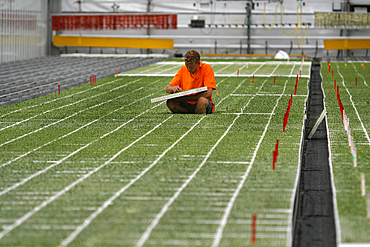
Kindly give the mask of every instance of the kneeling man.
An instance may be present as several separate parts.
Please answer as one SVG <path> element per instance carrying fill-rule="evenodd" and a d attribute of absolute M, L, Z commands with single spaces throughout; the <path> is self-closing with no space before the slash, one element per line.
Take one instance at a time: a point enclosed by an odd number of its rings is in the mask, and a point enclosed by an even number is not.
<path fill-rule="evenodd" d="M 190 50 L 185 55 L 185 65 L 182 66 L 166 88 L 166 92 L 170 94 L 196 88 L 205 87 L 205 85 L 208 89 L 207 91 L 191 95 L 168 100 L 167 103 L 168 108 L 174 113 L 182 113 L 209 114 L 214 112 L 215 106 L 212 100 L 212 93 L 216 88 L 215 76 L 212 67 L 208 64 L 202 63 L 200 60 L 200 54 L 194 50 Z"/>

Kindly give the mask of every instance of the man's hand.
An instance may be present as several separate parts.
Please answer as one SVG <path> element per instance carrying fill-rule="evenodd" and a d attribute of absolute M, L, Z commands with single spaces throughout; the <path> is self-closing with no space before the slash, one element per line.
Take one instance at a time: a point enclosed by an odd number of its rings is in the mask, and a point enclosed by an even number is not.
<path fill-rule="evenodd" d="M 175 86 L 172 88 L 173 92 L 174 93 L 183 91 L 181 87 L 177 86 Z"/>
<path fill-rule="evenodd" d="M 175 86 L 167 85 L 166 90 L 166 92 L 170 94 L 183 91 L 181 87 L 177 86 Z"/>

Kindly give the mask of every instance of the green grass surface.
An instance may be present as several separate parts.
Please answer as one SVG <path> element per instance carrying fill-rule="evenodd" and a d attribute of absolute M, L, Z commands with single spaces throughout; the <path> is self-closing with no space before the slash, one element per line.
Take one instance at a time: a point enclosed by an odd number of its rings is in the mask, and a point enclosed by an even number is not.
<path fill-rule="evenodd" d="M 334 182 L 336 189 L 337 206 L 338 210 L 341 233 L 341 241 L 345 243 L 357 242 L 362 243 L 370 243 L 370 219 L 366 217 L 367 213 L 366 208 L 366 197 L 361 196 L 361 173 L 364 173 L 367 180 L 366 187 L 366 192 L 370 191 L 369 181 L 370 175 L 370 140 L 365 136 L 370 134 L 370 109 L 369 100 L 370 90 L 365 79 L 370 78 L 369 64 L 365 64 L 368 68 L 364 70 L 361 63 L 344 63 L 346 62 L 331 63 L 331 67 L 334 71 L 334 74 L 328 72 L 328 66 L 327 62 L 323 62 L 321 71 L 323 78 L 323 88 L 326 96 L 325 101 L 327 112 L 327 118 L 330 137 L 331 149 L 331 158 L 334 176 Z M 353 162 L 346 132 L 343 123 L 334 88 L 334 79 L 339 87 L 340 97 L 346 114 L 350 120 L 349 122 L 351 131 L 357 151 L 357 167 L 355 168 Z M 358 78 L 357 86 L 355 86 L 355 78 Z"/>
<path fill-rule="evenodd" d="M 294 97 L 286 132 L 282 132 L 284 116 L 290 97 L 294 92 L 295 78 L 277 77 L 275 86 L 272 77 L 256 77 L 253 85 L 250 78 L 216 78 L 218 95 L 212 96 L 217 108 L 214 114 L 206 115 L 175 115 L 170 113 L 164 102 L 151 104 L 149 99 L 165 95 L 164 87 L 169 83 L 170 77 L 108 77 L 97 81 L 95 85 L 86 84 L 54 94 L 0 108 L 0 177 L 0 246 L 58 246 L 81 227 L 80 231 L 68 242 L 69 246 L 133 246 L 150 230 L 144 246 L 184 245 L 191 246 L 209 246 L 221 235 L 219 246 L 250 246 L 252 213 L 257 213 L 256 246 L 286 246 L 290 242 L 292 209 L 292 202 L 297 174 L 305 103 L 307 92 L 307 79 L 300 78 L 297 95 Z M 276 170 L 272 170 L 272 153 L 275 148 L 276 139 L 280 139 Z M 138 69 L 143 71 L 157 64 Z M 236 115 L 242 111 L 247 114 Z"/>
<path fill-rule="evenodd" d="M 260 61 L 256 62 L 244 61 L 209 61 L 207 60 L 203 62 L 210 64 L 212 67 L 216 76 L 237 77 L 238 71 L 241 77 L 252 77 L 252 75 L 268 77 L 271 76 L 281 76 L 286 77 L 288 76 L 295 77 L 300 74 L 300 70 L 302 65 L 301 75 L 305 78 L 308 78 L 310 74 L 310 63 L 306 62 L 302 64 L 301 61 L 280 62 L 278 61 Z M 170 76 L 169 80 L 171 80 L 173 76 L 184 63 L 180 61 L 171 61 L 167 61 L 128 71 L 121 73 L 124 75 L 138 76 L 142 75 L 157 76 L 163 75 L 164 76 Z"/>
<path fill-rule="evenodd" d="M 260 62 L 277 61 L 281 61 L 283 62 L 287 60 L 276 60 L 272 58 L 268 59 L 263 59 L 245 58 L 219 58 L 205 57 L 201 57 L 201 60 L 208 61 L 216 62 L 220 61 L 223 62 L 228 61 L 233 62 L 237 61 L 237 62 L 241 61 L 254 62 L 258 61 Z M 184 58 L 171 58 L 173 59 L 168 59 L 165 61 L 176 61 L 183 62 L 184 60 Z M 303 58 L 300 58 L 296 59 L 291 59 L 288 61 L 301 61 L 302 59 Z M 306 57 L 305 61 L 311 61 L 311 59 L 307 59 Z"/>

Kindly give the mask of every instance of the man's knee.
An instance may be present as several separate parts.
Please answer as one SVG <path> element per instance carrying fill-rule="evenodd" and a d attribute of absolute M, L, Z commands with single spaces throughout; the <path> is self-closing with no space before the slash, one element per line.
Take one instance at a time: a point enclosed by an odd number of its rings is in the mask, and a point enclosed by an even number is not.
<path fill-rule="evenodd" d="M 167 105 L 167 106 L 173 113 L 177 113 L 181 112 L 181 109 L 178 108 L 182 108 L 181 107 L 180 103 L 175 101 L 171 99 L 170 99 L 166 101 Z"/>
<path fill-rule="evenodd" d="M 171 99 L 170 99 L 165 103 L 167 103 L 167 107 L 172 111 L 174 111 L 176 107 L 175 101 Z"/>
<path fill-rule="evenodd" d="M 209 103 L 209 100 L 208 99 L 204 97 L 200 97 L 199 99 L 198 97 L 197 103 L 199 106 L 203 108 L 204 106 L 205 108 L 208 107 Z"/>
<path fill-rule="evenodd" d="M 170 99 L 168 100 L 167 100 L 166 104 L 167 102 L 167 107 L 171 109 L 173 107 L 174 103 L 174 101 Z"/>

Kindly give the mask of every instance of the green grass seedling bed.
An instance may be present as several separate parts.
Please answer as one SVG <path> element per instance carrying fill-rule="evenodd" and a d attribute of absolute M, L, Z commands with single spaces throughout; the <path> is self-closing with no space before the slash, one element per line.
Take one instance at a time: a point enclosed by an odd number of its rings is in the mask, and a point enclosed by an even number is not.
<path fill-rule="evenodd" d="M 325 104 L 327 111 L 327 120 L 328 124 L 332 164 L 337 204 L 337 213 L 340 218 L 336 220 L 340 230 L 340 243 L 366 243 L 370 244 L 370 219 L 366 217 L 367 213 L 366 208 L 366 197 L 361 196 L 361 173 L 364 173 L 367 180 L 366 187 L 366 192 L 370 192 L 370 183 L 368 182 L 370 177 L 370 141 L 368 137 L 370 130 L 370 108 L 369 101 L 370 90 L 366 80 L 370 75 L 369 65 L 366 63 L 365 70 L 360 62 L 333 62 L 329 65 L 334 72 L 329 73 L 328 62 L 322 62 L 322 66 L 321 73 L 323 77 L 323 81 L 322 85 L 325 93 Z M 346 114 L 350 120 L 349 123 L 354 142 L 357 149 L 357 167 L 354 166 L 346 132 L 343 123 L 337 99 L 337 94 L 334 88 L 334 79 L 339 87 L 340 97 Z M 357 76 L 357 87 L 354 83 Z"/>
<path fill-rule="evenodd" d="M 165 87 L 171 78 L 158 76 L 126 76 L 116 78 L 112 76 L 99 80 L 93 85 L 86 84 L 62 91 L 61 95 L 53 94 L 0 108 L 0 246 L 163 246 L 167 245 L 206 246 L 244 246 L 250 244 L 252 213 L 257 214 L 256 246 L 289 246 L 291 240 L 292 210 L 297 180 L 307 86 L 307 79 L 300 78 L 296 97 L 294 96 L 287 127 L 283 134 L 283 117 L 295 87 L 296 77 L 276 77 L 275 86 L 272 77 L 256 77 L 253 84 L 251 77 L 216 77 L 217 89 L 212 97 L 217 107 L 215 113 L 208 115 L 180 115 L 170 113 L 164 102 L 151 104 L 149 99 L 165 95 Z M 134 70 L 128 73 L 173 73 L 178 67 L 161 63 Z M 236 73 L 237 67 L 249 74 L 262 65 L 251 62 L 247 65 L 218 65 L 214 68 L 229 74 Z M 279 138 L 279 153 L 275 170 L 272 170 L 272 153 Z M 294 65 L 286 66 L 284 62 L 280 65 L 284 75 L 290 74 Z M 268 70 L 275 69 L 277 65 L 271 65 Z"/>

